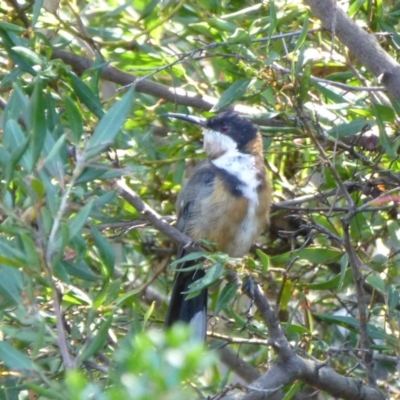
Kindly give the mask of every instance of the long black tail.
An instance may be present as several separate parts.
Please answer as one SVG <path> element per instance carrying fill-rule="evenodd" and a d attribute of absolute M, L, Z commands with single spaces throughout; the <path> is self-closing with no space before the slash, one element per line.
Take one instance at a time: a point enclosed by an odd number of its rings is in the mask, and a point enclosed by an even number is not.
<path fill-rule="evenodd" d="M 190 324 L 193 330 L 193 337 L 204 341 L 206 337 L 207 323 L 207 298 L 208 296 L 207 289 L 202 289 L 200 293 L 195 297 L 188 299 L 186 299 L 189 286 L 195 281 L 203 277 L 206 274 L 202 268 L 197 270 L 182 272 L 177 272 L 175 279 L 174 286 L 165 323 L 165 326 L 168 327 L 179 321 Z"/>

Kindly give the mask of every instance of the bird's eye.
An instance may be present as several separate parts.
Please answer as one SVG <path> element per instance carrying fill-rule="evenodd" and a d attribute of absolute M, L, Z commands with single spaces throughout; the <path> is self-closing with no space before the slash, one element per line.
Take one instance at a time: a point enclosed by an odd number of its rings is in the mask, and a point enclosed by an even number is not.
<path fill-rule="evenodd" d="M 224 133 L 228 132 L 229 128 L 228 125 L 222 125 L 221 130 L 222 133 Z"/>

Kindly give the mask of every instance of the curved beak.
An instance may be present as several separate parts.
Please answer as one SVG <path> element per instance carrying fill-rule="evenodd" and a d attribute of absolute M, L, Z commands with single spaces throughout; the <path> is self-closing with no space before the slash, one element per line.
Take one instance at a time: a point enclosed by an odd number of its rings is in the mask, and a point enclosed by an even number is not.
<path fill-rule="evenodd" d="M 162 117 L 175 118 L 183 120 L 199 125 L 203 127 L 206 127 L 206 122 L 207 122 L 206 118 L 189 115 L 182 114 L 176 113 L 168 113 L 160 115 Z"/>

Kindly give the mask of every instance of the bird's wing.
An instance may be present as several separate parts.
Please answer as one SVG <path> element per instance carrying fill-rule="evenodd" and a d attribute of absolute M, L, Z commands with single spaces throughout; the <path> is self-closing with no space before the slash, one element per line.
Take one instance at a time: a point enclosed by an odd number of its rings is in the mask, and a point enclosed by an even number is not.
<path fill-rule="evenodd" d="M 212 195 L 214 186 L 215 184 L 216 172 L 209 162 L 199 166 L 190 177 L 179 194 L 176 205 L 176 210 L 178 218 L 177 225 L 176 224 L 177 229 L 191 236 L 190 227 L 191 226 L 190 221 L 197 215 L 195 215 L 199 210 L 200 206 L 200 202 L 204 201 L 206 198 Z M 194 241 L 202 238 L 193 237 Z"/>
<path fill-rule="evenodd" d="M 200 278 L 204 277 L 205 273 L 203 269 L 198 269 L 189 271 L 181 271 L 176 273 L 175 281 L 165 325 L 170 326 L 177 321 L 181 321 L 191 324 L 193 331 L 193 337 L 197 338 L 201 340 L 205 340 L 207 325 L 207 289 L 202 289 L 198 295 L 189 299 L 186 299 L 189 286 Z M 178 214 L 177 228 L 181 231 L 191 236 L 191 230 L 190 228 L 192 219 L 196 217 L 196 213 L 200 207 L 200 202 L 212 194 L 215 181 L 215 172 L 209 165 L 204 164 L 197 168 L 193 173 L 185 185 L 178 197 L 177 206 L 177 216 Z M 198 261 L 189 261 L 180 265 L 180 268 L 186 268 L 190 266 L 195 265 Z M 178 253 L 178 258 L 185 256 L 185 249 L 181 248 Z M 195 237 L 191 237 L 196 240 L 201 238 Z"/>

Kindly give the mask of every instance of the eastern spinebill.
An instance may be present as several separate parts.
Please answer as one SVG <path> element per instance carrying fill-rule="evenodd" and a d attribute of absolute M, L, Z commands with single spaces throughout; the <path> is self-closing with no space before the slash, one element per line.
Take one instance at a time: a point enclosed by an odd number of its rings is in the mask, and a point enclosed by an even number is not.
<path fill-rule="evenodd" d="M 204 127 L 204 148 L 208 160 L 197 167 L 183 186 L 176 203 L 177 221 L 177 228 L 195 241 L 205 240 L 216 243 L 217 249 L 233 257 L 242 257 L 247 253 L 254 242 L 268 223 L 271 200 L 271 188 L 264 166 L 262 137 L 258 129 L 253 123 L 233 112 L 225 112 L 208 119 L 187 115 L 170 113 L 163 116 L 181 119 Z M 165 325 L 170 326 L 176 322 L 181 321 L 192 325 L 195 337 L 204 340 L 206 336 L 207 322 L 207 289 L 203 289 L 196 297 L 186 299 L 189 286 L 195 281 L 203 277 L 205 273 L 202 269 L 188 271 L 180 271 L 176 273 L 175 281 Z M 180 258 L 186 253 L 182 248 L 179 253 Z M 180 268 L 188 267 L 188 263 L 183 263 Z"/>

